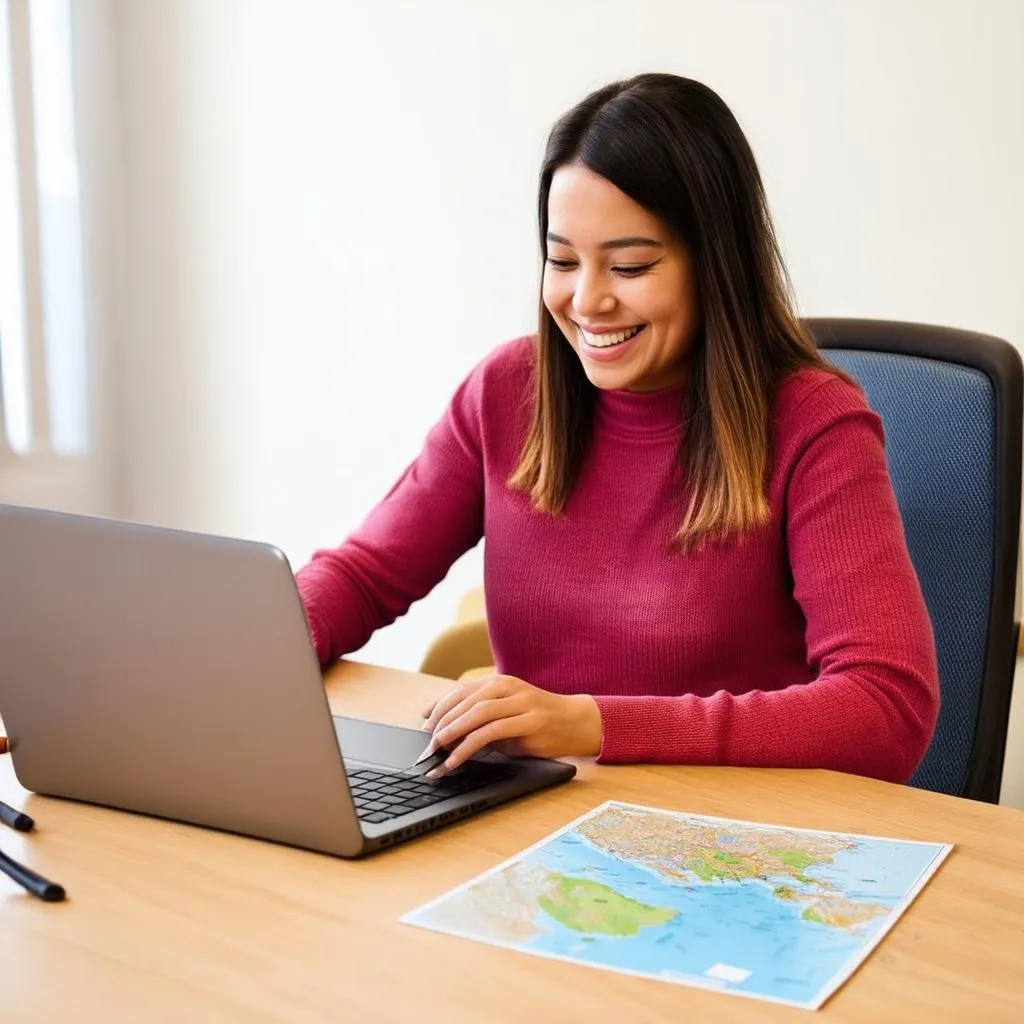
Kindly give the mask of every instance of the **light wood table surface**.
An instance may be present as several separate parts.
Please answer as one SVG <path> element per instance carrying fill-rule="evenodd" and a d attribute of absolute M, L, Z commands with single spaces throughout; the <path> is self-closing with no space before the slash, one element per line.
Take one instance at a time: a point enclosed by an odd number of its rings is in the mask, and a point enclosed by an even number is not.
<path fill-rule="evenodd" d="M 7 1022 L 192 1021 L 499 1022 L 807 1021 L 807 1011 L 530 956 L 398 924 L 399 916 L 500 862 L 609 798 L 697 813 L 956 844 L 956 849 L 891 933 L 817 1016 L 830 1021 L 1024 1021 L 1024 813 L 828 772 L 584 765 L 571 783 L 510 803 L 362 861 L 346 861 L 213 831 L 27 794 L 16 784 L 8 758 L 0 758 L 0 797 L 34 815 L 38 831 L 25 837 L 0 828 L 1 848 L 67 888 L 68 902 L 43 905 L 0 876 L 0 1019 Z M 426 700 L 447 685 L 446 681 L 348 662 L 331 671 L 327 685 L 335 712 L 412 726 Z"/>

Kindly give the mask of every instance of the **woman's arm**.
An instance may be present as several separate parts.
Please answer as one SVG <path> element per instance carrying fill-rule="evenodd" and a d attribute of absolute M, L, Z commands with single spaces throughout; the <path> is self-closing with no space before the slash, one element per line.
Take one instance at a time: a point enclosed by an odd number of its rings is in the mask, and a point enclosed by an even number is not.
<path fill-rule="evenodd" d="M 598 696 L 604 732 L 600 758 L 607 762 L 648 761 L 665 763 L 827 768 L 901 782 L 911 777 L 930 743 L 939 707 L 937 667 L 931 626 L 916 575 L 910 561 L 885 459 L 880 421 L 861 401 L 843 401 L 846 384 L 825 385 L 843 408 L 830 414 L 794 455 L 785 496 L 787 538 L 795 595 L 806 617 L 807 661 L 818 672 L 814 681 L 772 691 L 753 689 L 738 695 L 721 691 L 709 697 Z"/>
<path fill-rule="evenodd" d="M 405 613 L 413 602 L 423 597 L 443 578 L 456 559 L 481 539 L 484 483 L 478 424 L 479 372 L 473 374 L 459 387 L 441 420 L 429 432 L 421 453 L 359 527 L 338 548 L 317 551 L 310 562 L 295 575 L 321 665 L 361 647 L 375 631 Z"/>

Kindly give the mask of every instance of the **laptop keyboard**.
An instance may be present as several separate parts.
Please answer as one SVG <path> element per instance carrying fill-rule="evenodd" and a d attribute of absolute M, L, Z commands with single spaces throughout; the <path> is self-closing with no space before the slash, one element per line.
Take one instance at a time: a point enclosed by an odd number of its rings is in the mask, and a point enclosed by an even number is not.
<path fill-rule="evenodd" d="M 349 785 L 358 817 L 365 822 L 380 823 L 483 787 L 510 776 L 514 772 L 510 767 L 470 761 L 455 773 L 437 780 L 431 780 L 415 773 L 391 773 L 373 769 L 354 768 L 347 771 Z"/>

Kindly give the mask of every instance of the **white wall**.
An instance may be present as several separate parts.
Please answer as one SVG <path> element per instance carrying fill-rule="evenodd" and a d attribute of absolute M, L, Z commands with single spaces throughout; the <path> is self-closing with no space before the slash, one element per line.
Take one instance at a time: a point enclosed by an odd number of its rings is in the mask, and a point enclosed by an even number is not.
<path fill-rule="evenodd" d="M 546 131 L 556 116 L 597 84 L 642 70 L 667 70 L 700 78 L 719 91 L 745 126 L 759 158 L 804 313 L 926 320 L 991 332 L 1024 344 L 1021 248 L 1024 233 L 1024 5 L 1016 0 L 717 0 L 551 0 L 341 3 L 204 0 L 121 0 L 118 11 L 127 242 L 126 317 L 118 368 L 123 513 L 135 518 L 274 540 L 299 564 L 319 545 L 340 542 L 412 458 L 455 384 L 494 344 L 533 327 L 536 287 L 534 183 Z M 404 620 L 374 638 L 362 657 L 407 668 L 416 666 L 428 640 L 448 620 L 460 592 L 480 578 L 477 552 Z"/>

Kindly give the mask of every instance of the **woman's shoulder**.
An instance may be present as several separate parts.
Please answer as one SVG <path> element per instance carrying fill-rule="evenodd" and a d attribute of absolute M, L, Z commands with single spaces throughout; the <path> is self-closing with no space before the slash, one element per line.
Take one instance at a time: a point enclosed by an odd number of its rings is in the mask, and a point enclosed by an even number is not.
<path fill-rule="evenodd" d="M 789 373 L 778 383 L 772 409 L 772 439 L 773 461 L 779 468 L 795 463 L 813 442 L 828 438 L 838 451 L 844 448 L 845 442 L 841 440 L 853 431 L 859 435 L 865 430 L 880 440 L 884 439 L 881 420 L 870 408 L 860 387 L 842 374 L 825 368 L 807 368 Z"/>
<path fill-rule="evenodd" d="M 448 405 L 448 418 L 469 436 L 477 437 L 477 444 L 487 445 L 512 431 L 524 429 L 520 422 L 527 413 L 531 393 L 534 340 L 530 335 L 500 343 L 474 364 L 461 380 Z"/>
<path fill-rule="evenodd" d="M 773 418 L 776 424 L 805 424 L 822 423 L 845 416 L 852 412 L 866 411 L 868 407 L 864 394 L 860 387 L 836 370 L 814 367 L 789 372 L 777 384 L 772 407 Z"/>
<path fill-rule="evenodd" d="M 483 379 L 495 384 L 519 382 L 530 379 L 534 363 L 535 335 L 526 335 L 503 342 L 494 347 L 477 365 L 476 371 Z"/>
<path fill-rule="evenodd" d="M 534 336 L 523 336 L 498 344 L 473 366 L 463 381 L 460 391 L 473 402 L 492 408 L 496 405 L 501 405 L 504 398 L 508 398 L 517 403 L 530 393 L 534 360 Z"/>

